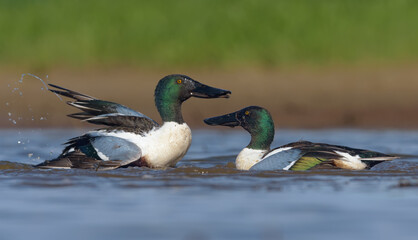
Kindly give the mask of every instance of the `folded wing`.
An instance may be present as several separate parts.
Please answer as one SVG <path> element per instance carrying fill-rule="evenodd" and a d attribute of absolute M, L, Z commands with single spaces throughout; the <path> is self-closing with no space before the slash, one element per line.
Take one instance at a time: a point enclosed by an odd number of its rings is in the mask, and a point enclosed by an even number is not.
<path fill-rule="evenodd" d="M 47 161 L 36 166 L 42 168 L 79 168 L 103 170 L 106 169 L 112 169 L 129 164 L 140 159 L 142 155 L 141 149 L 135 144 L 127 140 L 113 136 L 93 136 L 89 134 L 84 135 L 71 139 L 67 142 L 67 146 L 59 157 L 53 160 Z"/>
<path fill-rule="evenodd" d="M 254 165 L 250 170 L 285 170 L 302 171 L 311 169 L 328 168 L 336 168 L 336 161 L 340 161 L 347 162 L 347 164 L 356 164 L 362 161 L 365 168 L 370 168 L 383 161 L 388 161 L 399 157 L 368 150 L 352 148 L 343 146 L 333 145 L 321 143 L 314 143 L 307 141 L 300 141 L 291 143 L 272 150 L 265 155 L 260 162 Z"/>
<path fill-rule="evenodd" d="M 307 141 L 302 141 L 298 142 L 294 142 L 285 146 L 299 149 L 303 152 L 303 156 L 294 163 L 288 170 L 306 170 L 314 168 L 335 168 L 335 161 L 342 161 L 350 164 L 362 161 L 366 165 L 366 168 L 370 168 L 379 163 L 385 161 L 392 160 L 399 157 L 368 150 L 352 148 L 344 146 L 334 145 L 322 143 L 314 143 Z"/>
<path fill-rule="evenodd" d="M 298 160 L 302 155 L 303 154 L 301 150 L 297 149 L 289 149 L 291 150 L 286 150 L 278 152 L 274 154 L 269 155 L 268 157 L 264 158 L 259 162 L 250 168 L 250 170 L 258 170 L 262 171 L 269 170 L 278 170 L 285 169 L 294 162 Z"/>

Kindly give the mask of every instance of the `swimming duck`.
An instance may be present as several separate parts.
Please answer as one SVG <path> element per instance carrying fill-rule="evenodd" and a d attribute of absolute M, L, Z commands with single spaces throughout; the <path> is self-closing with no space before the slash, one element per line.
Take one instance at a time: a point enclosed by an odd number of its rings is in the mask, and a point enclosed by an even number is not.
<path fill-rule="evenodd" d="M 339 168 L 357 170 L 368 169 L 375 165 L 384 161 L 392 160 L 398 157 L 377 152 L 366 150 L 321 143 L 314 143 L 307 141 L 302 141 L 290 143 L 271 150 L 270 146 L 273 140 L 275 131 L 273 121 L 271 115 L 266 109 L 256 106 L 249 106 L 238 111 L 221 116 L 205 119 L 204 122 L 209 125 L 216 125 L 233 127 L 240 126 L 251 134 L 251 140 L 248 146 L 243 149 L 236 158 L 236 168 L 240 170 L 291 170 L 300 171 L 317 168 Z"/>
<path fill-rule="evenodd" d="M 204 98 L 229 98 L 230 91 L 207 86 L 184 75 L 175 74 L 166 76 L 159 81 L 155 91 L 155 103 L 163 122 L 162 125 L 143 114 L 117 103 L 102 100 L 55 85 L 49 84 L 51 92 L 76 100 L 66 103 L 83 111 L 67 116 L 94 124 L 106 125 L 108 127 L 88 132 L 81 136 L 70 139 L 60 156 L 55 159 L 41 163 L 36 167 L 43 168 L 58 168 L 62 169 L 77 168 L 103 170 L 131 166 L 144 166 L 152 168 L 162 168 L 175 165 L 186 153 L 191 143 L 192 136 L 189 126 L 184 122 L 181 111 L 181 104 L 191 97 Z"/>

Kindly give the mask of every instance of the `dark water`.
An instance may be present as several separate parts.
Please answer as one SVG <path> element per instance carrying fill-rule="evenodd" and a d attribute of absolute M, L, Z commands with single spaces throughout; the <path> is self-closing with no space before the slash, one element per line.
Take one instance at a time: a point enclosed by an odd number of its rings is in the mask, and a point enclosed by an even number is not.
<path fill-rule="evenodd" d="M 193 143 L 189 152 L 176 169 L 156 170 L 133 168 L 99 172 L 87 170 L 43 170 L 31 168 L 30 164 L 36 164 L 56 156 L 62 148 L 61 142 L 82 132 L 78 130 L 59 130 L 31 129 L 26 130 L 1 130 L 0 149 L 0 239 L 230 239 L 418 239 L 418 158 L 413 157 L 380 164 L 370 171 L 326 170 L 300 173 L 280 171 L 249 173 L 235 170 L 233 162 L 236 154 L 249 142 L 249 136 L 241 131 L 223 131 L 193 130 Z M 371 131 L 342 129 L 338 130 L 286 130 L 277 132 L 275 146 L 297 140 L 307 140 L 325 142 L 406 155 L 418 155 L 418 131 Z"/>

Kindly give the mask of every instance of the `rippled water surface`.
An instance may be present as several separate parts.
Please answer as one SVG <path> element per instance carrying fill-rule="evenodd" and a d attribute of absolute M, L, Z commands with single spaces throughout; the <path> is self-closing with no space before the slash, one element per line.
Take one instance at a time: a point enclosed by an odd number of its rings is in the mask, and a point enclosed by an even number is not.
<path fill-rule="evenodd" d="M 403 154 L 411 157 L 381 164 L 368 171 L 323 170 L 299 173 L 282 171 L 260 172 L 242 172 L 234 169 L 234 157 L 249 141 L 249 136 L 242 131 L 193 130 L 193 144 L 184 159 L 174 168 L 163 170 L 154 170 L 142 168 L 119 169 L 110 171 L 70 170 L 47 170 L 35 169 L 30 166 L 58 156 L 66 139 L 81 134 L 82 130 L 63 130 L 28 129 L 24 130 L 1 130 L 0 149 L 0 239 L 216 239 L 418 239 L 418 157 L 418 135 L 418 131 L 337 130 L 278 130 L 273 146 L 299 140 L 306 140 L 340 144 L 390 153 Z"/>

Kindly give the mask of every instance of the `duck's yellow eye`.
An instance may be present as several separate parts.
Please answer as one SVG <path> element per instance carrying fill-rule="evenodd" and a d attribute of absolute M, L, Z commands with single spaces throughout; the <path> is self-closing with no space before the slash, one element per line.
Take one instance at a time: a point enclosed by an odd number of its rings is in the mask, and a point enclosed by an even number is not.
<path fill-rule="evenodd" d="M 180 80 L 179 78 L 176 82 L 179 84 L 183 83 L 182 82 L 181 78 Z"/>
<path fill-rule="evenodd" d="M 245 115 L 249 115 L 251 113 L 249 111 L 245 111 Z"/>

